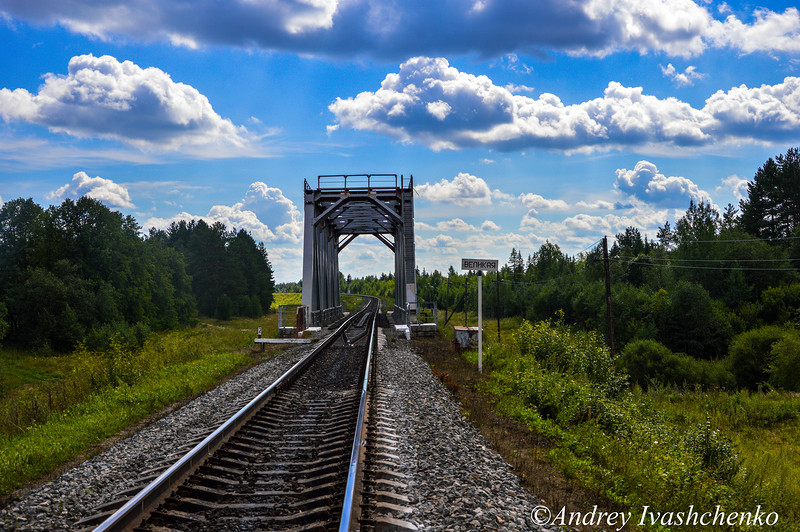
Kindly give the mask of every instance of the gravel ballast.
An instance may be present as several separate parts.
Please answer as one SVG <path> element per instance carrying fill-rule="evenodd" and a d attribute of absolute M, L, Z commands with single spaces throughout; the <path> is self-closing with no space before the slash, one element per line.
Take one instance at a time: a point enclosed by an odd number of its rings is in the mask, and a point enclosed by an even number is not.
<path fill-rule="evenodd" d="M 459 405 L 432 372 L 428 364 L 413 351 L 413 344 L 403 340 L 387 340 L 381 335 L 381 345 L 376 360 L 377 381 L 396 425 L 399 472 L 405 475 L 410 509 L 400 517 L 421 530 L 475 531 L 480 530 L 558 530 L 531 522 L 531 511 L 541 502 L 521 486 L 512 468 L 490 448 L 481 434 L 462 414 Z M 151 470 L 163 468 L 166 449 L 174 449 L 176 442 L 204 435 L 275 380 L 311 349 L 305 346 L 291 349 L 233 378 L 118 444 L 16 500 L 0 511 L 0 530 L 71 530 L 75 522 L 92 514 L 97 506 L 113 499 L 115 494 L 133 486 Z"/>
<path fill-rule="evenodd" d="M 536 525 L 531 520 L 531 511 L 542 502 L 522 488 L 511 466 L 489 447 L 483 436 L 462 414 L 459 403 L 452 399 L 451 394 L 432 372 L 428 364 L 414 352 L 410 342 L 389 340 L 377 355 L 378 385 L 387 391 L 385 395 L 392 407 L 398 441 L 397 445 L 403 466 L 402 473 L 408 477 L 408 497 L 412 501 L 411 512 L 402 517 L 422 530 L 473 531 L 488 530 L 558 530 L 558 528 Z"/>
<path fill-rule="evenodd" d="M 172 453 L 179 443 L 199 438 L 212 431 L 261 391 L 267 387 L 310 351 L 310 347 L 304 346 L 290 349 L 234 377 L 98 455 L 69 470 L 54 480 L 30 491 L 0 510 L 0 530 L 32 530 L 41 531 L 72 530 L 74 523 L 93 514 L 96 507 L 111 501 L 117 493 L 141 484 L 141 478 L 151 475 L 150 470 L 164 470 L 165 453 Z M 180 456 L 173 456 L 170 461 L 176 461 Z"/>

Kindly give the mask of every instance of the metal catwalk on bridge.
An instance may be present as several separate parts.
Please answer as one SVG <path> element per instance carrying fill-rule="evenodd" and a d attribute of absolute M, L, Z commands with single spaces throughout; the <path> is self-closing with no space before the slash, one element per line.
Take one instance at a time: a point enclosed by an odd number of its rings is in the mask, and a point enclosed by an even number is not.
<path fill-rule="evenodd" d="M 312 311 L 312 321 L 322 321 L 315 318 L 321 312 L 340 307 L 338 254 L 359 235 L 372 235 L 394 252 L 395 260 L 395 306 L 404 310 L 407 304 L 412 311 L 416 305 L 416 290 L 413 206 L 413 175 L 406 183 L 402 175 L 390 174 L 362 174 L 358 175 L 325 175 L 317 177 L 317 187 L 313 188 L 305 180 L 304 209 L 303 290 L 302 303 Z"/>

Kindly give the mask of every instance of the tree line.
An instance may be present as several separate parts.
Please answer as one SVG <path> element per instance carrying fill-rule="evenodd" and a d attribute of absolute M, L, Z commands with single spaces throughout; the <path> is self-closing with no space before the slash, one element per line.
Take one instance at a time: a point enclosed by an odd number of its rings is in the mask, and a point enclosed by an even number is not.
<path fill-rule="evenodd" d="M 228 230 L 220 222 L 209 226 L 203 220 L 173 223 L 167 230 L 152 230 L 145 236 L 134 218 L 111 210 L 95 199 L 83 197 L 75 201 L 68 199 L 59 205 L 43 208 L 30 199 L 17 199 L 5 202 L 0 210 L 0 337 L 6 343 L 27 349 L 69 351 L 80 341 L 103 343 L 116 334 L 141 342 L 149 331 L 170 329 L 194 323 L 198 314 L 226 319 L 234 315 L 259 315 L 271 305 L 274 283 L 266 249 L 245 231 Z"/>
<path fill-rule="evenodd" d="M 674 384 L 753 388 L 765 383 L 800 389 L 800 239 L 800 151 L 794 147 L 785 154 L 767 160 L 748 185 L 748 195 L 736 206 L 730 205 L 720 214 L 711 204 L 692 202 L 674 227 L 667 221 L 652 239 L 633 226 L 614 236 L 609 255 L 615 343 L 633 379 L 645 386 L 652 381 Z M 555 318 L 582 330 L 596 330 L 607 336 L 603 254 L 599 242 L 576 256 L 568 256 L 555 243 L 547 242 L 530 255 L 514 248 L 497 277 L 491 273 L 484 278 L 484 317 L 521 317 L 533 322 Z M 417 272 L 418 298 L 456 312 L 477 307 L 476 272 L 457 273 L 451 266 L 447 272 Z M 385 293 L 392 280 L 369 279 L 350 283 L 376 294 Z M 785 376 L 792 373 L 799 376 L 787 385 Z"/>

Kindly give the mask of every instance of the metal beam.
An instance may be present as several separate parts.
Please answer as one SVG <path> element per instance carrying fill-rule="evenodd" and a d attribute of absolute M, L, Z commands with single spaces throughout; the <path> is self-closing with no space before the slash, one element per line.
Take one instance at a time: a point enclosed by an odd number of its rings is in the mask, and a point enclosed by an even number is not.
<path fill-rule="evenodd" d="M 330 213 L 338 208 L 349 200 L 349 194 L 342 197 L 318 216 L 315 217 L 313 221 L 313 225 L 319 225 L 321 221 L 325 220 L 329 215 Z"/>
<path fill-rule="evenodd" d="M 382 202 L 371 196 L 367 196 L 368 200 L 372 202 L 381 210 L 394 219 L 396 223 L 401 225 L 403 224 L 403 220 L 394 210 L 390 209 Z"/>
<path fill-rule="evenodd" d="M 373 237 L 374 236 L 383 243 L 393 252 L 395 252 L 395 247 L 393 243 L 391 242 L 381 234 L 375 233 L 373 233 Z"/>
<path fill-rule="evenodd" d="M 351 242 L 359 235 L 356 234 L 351 234 L 345 238 L 343 242 L 340 242 L 338 248 L 338 252 L 340 252 Z"/>

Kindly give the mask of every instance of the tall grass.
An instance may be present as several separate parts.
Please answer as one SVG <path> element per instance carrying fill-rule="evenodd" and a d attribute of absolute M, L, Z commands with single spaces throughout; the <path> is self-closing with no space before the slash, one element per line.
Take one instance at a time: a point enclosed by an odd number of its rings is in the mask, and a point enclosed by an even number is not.
<path fill-rule="evenodd" d="M 758 505 L 778 513 L 780 521 L 772 530 L 793 530 L 800 517 L 800 443 L 800 399 L 796 394 L 776 393 L 679 392 L 655 388 L 646 393 L 625 385 L 625 376 L 614 371 L 606 348 L 597 336 L 573 331 L 562 323 L 547 321 L 532 325 L 524 322 L 514 334 L 512 343 L 489 345 L 484 356 L 484 367 L 492 372 L 486 387 L 500 412 L 523 422 L 555 443 L 548 456 L 566 475 L 636 513 L 646 506 L 660 511 L 685 512 L 692 504 L 695 509 L 713 510 L 717 504 L 728 511 L 755 511 Z M 697 527 L 706 530 L 721 530 L 725 528 Z"/>
<path fill-rule="evenodd" d="M 4 495 L 78 455 L 109 436 L 172 403 L 202 391 L 226 376 L 253 362 L 257 357 L 251 349 L 256 327 L 264 324 L 268 334 L 275 326 L 275 316 L 268 318 L 214 322 L 191 329 L 150 335 L 140 348 L 114 339 L 104 351 L 91 351 L 82 345 L 70 356 L 58 359 L 59 371 L 40 383 L 18 383 L 0 398 L 0 495 Z M 17 365 L 25 365 L 25 355 L 17 353 Z M 31 355 L 31 366 L 35 367 L 42 361 Z"/>

